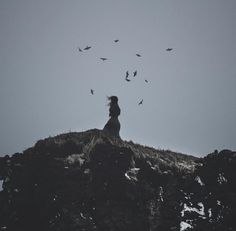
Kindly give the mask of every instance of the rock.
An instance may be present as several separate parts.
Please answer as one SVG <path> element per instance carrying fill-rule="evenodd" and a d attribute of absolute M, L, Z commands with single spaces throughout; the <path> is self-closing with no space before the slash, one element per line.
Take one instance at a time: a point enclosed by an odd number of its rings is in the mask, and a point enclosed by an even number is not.
<path fill-rule="evenodd" d="M 79 133 L 68 133 L 38 141 L 34 146 L 20 153 L 0 158 L 0 181 L 1 185 L 0 196 L 0 230 L 20 231 L 18 230 L 30 231 L 34 230 L 71 231 L 83 230 L 88 231 L 140 231 L 193 230 L 236 230 L 236 222 L 234 218 L 236 212 L 236 187 L 235 182 L 236 170 L 236 152 L 226 150 L 208 155 L 204 158 L 199 158 L 169 151 L 158 150 L 118 139 L 113 138 L 102 131 L 95 129 Z"/>

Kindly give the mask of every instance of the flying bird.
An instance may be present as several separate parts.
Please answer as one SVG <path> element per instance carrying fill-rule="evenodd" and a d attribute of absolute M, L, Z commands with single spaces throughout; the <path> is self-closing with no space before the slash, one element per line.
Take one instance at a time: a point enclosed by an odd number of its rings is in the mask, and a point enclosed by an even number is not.
<path fill-rule="evenodd" d="M 141 57 L 141 55 L 137 53 L 136 55 L 137 57 Z"/>
<path fill-rule="evenodd" d="M 148 83 L 148 80 L 145 79 L 145 82 Z"/>
<path fill-rule="evenodd" d="M 91 88 L 90 92 L 93 96 L 94 94 L 94 90 L 92 89 Z"/>
<path fill-rule="evenodd" d="M 172 48 L 167 48 L 166 51 L 172 51 L 174 49 Z"/>
<path fill-rule="evenodd" d="M 83 52 L 83 50 L 79 47 L 77 48 L 79 52 Z"/>
<path fill-rule="evenodd" d="M 139 105 L 143 104 L 143 99 L 137 104 Z"/>
<path fill-rule="evenodd" d="M 113 41 L 116 43 L 120 41 L 117 39 Z"/>
<path fill-rule="evenodd" d="M 137 70 L 133 72 L 133 76 L 134 78 L 137 74 Z"/>
<path fill-rule="evenodd" d="M 87 46 L 83 49 L 85 50 L 89 50 L 91 47 L 92 46 Z"/>
<path fill-rule="evenodd" d="M 106 61 L 108 59 L 106 58 L 101 57 L 100 59 L 103 61 Z"/>
<path fill-rule="evenodd" d="M 130 72 L 126 71 L 126 75 L 125 80 L 128 82 L 130 82 L 130 79 L 128 79 L 129 73 Z"/>
<path fill-rule="evenodd" d="M 129 74 L 128 70 L 127 72 L 126 70 L 126 78 L 128 78 Z"/>

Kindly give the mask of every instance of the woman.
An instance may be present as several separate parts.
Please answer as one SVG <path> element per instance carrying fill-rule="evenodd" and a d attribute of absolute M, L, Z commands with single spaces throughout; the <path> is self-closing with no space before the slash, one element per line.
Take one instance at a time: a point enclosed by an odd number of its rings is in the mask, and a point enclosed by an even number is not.
<path fill-rule="evenodd" d="M 120 130 L 120 123 L 118 119 L 118 117 L 120 114 L 120 109 L 118 103 L 118 97 L 116 96 L 111 96 L 107 98 L 110 101 L 108 105 L 109 105 L 109 114 L 110 118 L 104 127 L 104 132 L 109 135 L 118 138 L 120 138 L 119 132 Z"/>

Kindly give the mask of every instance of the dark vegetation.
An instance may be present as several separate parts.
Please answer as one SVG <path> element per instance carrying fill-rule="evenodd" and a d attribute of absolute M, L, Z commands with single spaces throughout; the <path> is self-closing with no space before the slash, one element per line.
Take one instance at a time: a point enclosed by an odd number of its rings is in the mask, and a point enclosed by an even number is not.
<path fill-rule="evenodd" d="M 156 231 L 181 230 L 217 230 L 221 231 L 236 230 L 236 222 L 234 218 L 236 211 L 236 187 L 235 183 L 236 163 L 236 153 L 228 150 L 224 150 L 218 154 L 212 154 L 200 159 L 195 157 L 169 151 L 155 149 L 109 137 L 99 130 L 90 130 L 85 132 L 64 134 L 38 141 L 35 146 L 26 150 L 22 153 L 17 153 L 10 157 L 6 156 L 0 159 L 0 180 L 3 184 L 0 193 L 0 230 L 19 231 L 45 231 L 49 230 L 58 231 Z"/>

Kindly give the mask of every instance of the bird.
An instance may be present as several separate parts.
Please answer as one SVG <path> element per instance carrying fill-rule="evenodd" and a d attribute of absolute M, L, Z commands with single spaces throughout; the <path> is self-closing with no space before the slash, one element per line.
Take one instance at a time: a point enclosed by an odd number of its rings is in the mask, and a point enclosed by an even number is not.
<path fill-rule="evenodd" d="M 83 50 L 79 47 L 77 48 L 79 52 L 83 52 Z"/>
<path fill-rule="evenodd" d="M 134 78 L 137 74 L 137 70 L 133 72 L 133 76 Z"/>
<path fill-rule="evenodd" d="M 136 55 L 137 57 L 141 57 L 141 55 L 137 53 Z"/>
<path fill-rule="evenodd" d="M 126 70 L 126 78 L 128 78 L 129 74 L 128 70 L 127 72 Z"/>
<path fill-rule="evenodd" d="M 143 99 L 137 104 L 139 105 L 143 104 Z"/>
<path fill-rule="evenodd" d="M 172 48 L 167 48 L 166 51 L 172 51 L 174 49 Z"/>
<path fill-rule="evenodd" d="M 106 58 L 101 57 L 100 59 L 103 61 L 106 61 L 108 59 Z"/>
<path fill-rule="evenodd" d="M 89 50 L 91 47 L 92 46 L 87 46 L 83 49 L 85 50 Z"/>
<path fill-rule="evenodd" d="M 126 78 L 124 79 L 128 82 L 132 81 L 130 79 Z"/>
<path fill-rule="evenodd" d="M 94 90 L 92 89 L 90 89 L 90 92 L 93 96 L 94 94 Z"/>
<path fill-rule="evenodd" d="M 145 79 L 145 82 L 148 83 L 148 80 Z"/>
<path fill-rule="evenodd" d="M 120 41 L 117 39 L 113 41 L 116 43 Z"/>

